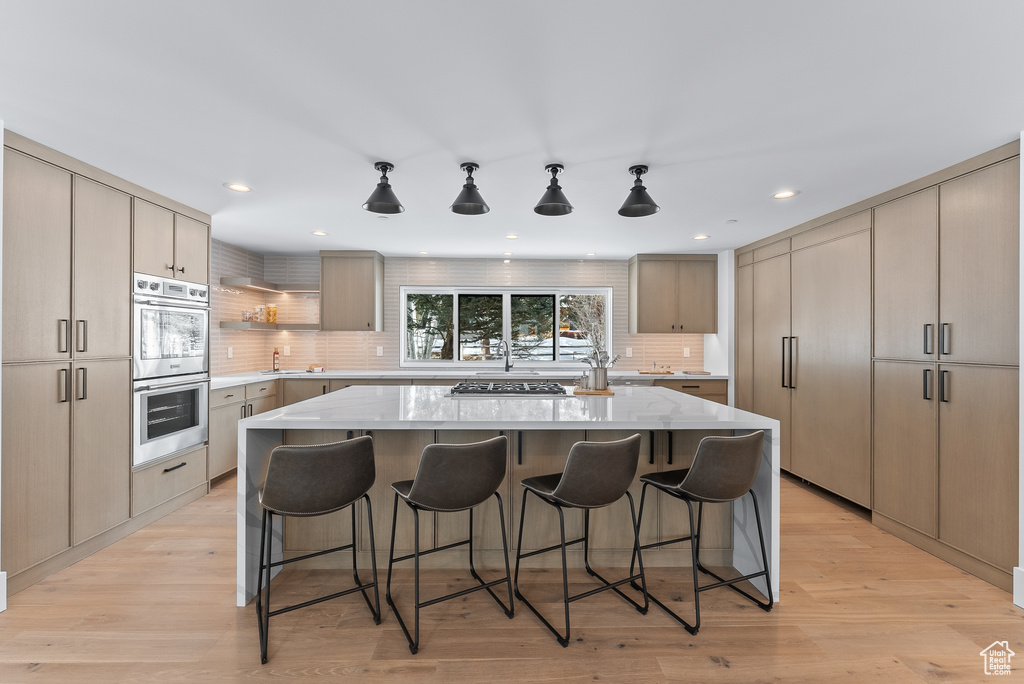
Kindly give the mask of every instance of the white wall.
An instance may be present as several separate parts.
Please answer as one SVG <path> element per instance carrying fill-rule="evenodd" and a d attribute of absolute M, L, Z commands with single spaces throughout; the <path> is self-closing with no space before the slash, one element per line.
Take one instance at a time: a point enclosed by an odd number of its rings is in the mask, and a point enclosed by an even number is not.
<path fill-rule="evenodd" d="M 734 333 L 733 329 L 735 297 L 734 293 L 735 259 L 733 250 L 728 250 L 718 254 L 718 285 L 717 300 L 718 304 L 717 323 L 717 334 L 704 335 L 704 369 L 715 375 L 727 375 L 734 378 Z M 729 382 L 729 404 L 733 405 L 734 389 L 735 383 Z"/>
<path fill-rule="evenodd" d="M 1013 585 L 1013 601 L 1019 607 L 1024 608 L 1024 448 L 1021 441 L 1020 428 L 1024 421 L 1024 402 L 1019 400 L 1018 437 L 1019 460 L 1018 527 L 1018 566 L 1014 568 Z M 1024 359 L 1024 240 L 1019 240 L 1020 256 L 1019 285 L 1021 289 L 1020 303 L 1022 307 L 1020 312 L 1019 351 L 1019 361 Z M 1021 187 L 1021 226 L 1024 226 L 1024 176 L 1022 176 Z M 1019 374 L 1019 398 L 1024 397 L 1024 375 Z M 1024 131 L 1020 136 L 1024 140 Z"/>
<path fill-rule="evenodd" d="M 3 212 L 0 210 L 0 333 L 2 333 L 2 273 L 3 261 L 2 246 L 3 224 Z M 7 604 L 7 577 L 6 572 L 0 571 L 0 612 L 6 610 Z M 0 209 L 3 205 L 3 155 L 0 153 Z M 2 120 L 0 120 L 0 149 L 4 140 L 4 125 Z M 0 379 L 0 394 L 2 394 L 2 379 Z M 3 567 L 2 562 L 2 558 L 0 558 L 0 567 Z M 2 453 L 0 453 L 0 462 L 2 462 Z M 0 349 L 0 357 L 2 357 L 2 349 Z M 2 413 L 2 405 L 0 405 L 0 413 Z M 2 334 L 0 334 L 0 340 L 2 340 Z"/>

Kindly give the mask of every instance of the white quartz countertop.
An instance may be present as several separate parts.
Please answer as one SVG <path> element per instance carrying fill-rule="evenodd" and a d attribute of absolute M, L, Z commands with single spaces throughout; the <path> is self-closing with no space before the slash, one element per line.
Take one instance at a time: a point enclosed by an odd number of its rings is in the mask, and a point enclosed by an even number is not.
<path fill-rule="evenodd" d="M 500 380 L 525 381 L 541 379 L 561 380 L 580 376 L 588 368 L 581 364 L 578 369 L 543 369 L 527 374 L 514 370 L 506 375 L 500 368 L 491 373 L 462 369 L 427 370 L 411 369 L 385 370 L 327 370 L 321 373 L 311 373 L 300 370 L 286 370 L 275 373 L 254 372 L 212 377 L 211 389 L 216 390 L 239 385 L 264 381 L 268 379 L 313 379 L 404 380 Z M 705 375 L 676 372 L 671 375 L 642 374 L 636 370 L 612 370 L 607 375 L 612 382 L 632 381 L 650 381 L 664 379 L 715 380 L 728 380 L 728 375 Z"/>
<path fill-rule="evenodd" d="M 613 386 L 614 396 L 574 396 L 570 387 L 568 396 L 496 396 L 452 397 L 448 387 L 432 385 L 358 385 L 269 411 L 240 421 L 241 429 L 337 429 L 370 430 L 512 429 L 523 430 L 576 429 L 778 429 L 778 421 L 661 387 L 637 386 Z"/>

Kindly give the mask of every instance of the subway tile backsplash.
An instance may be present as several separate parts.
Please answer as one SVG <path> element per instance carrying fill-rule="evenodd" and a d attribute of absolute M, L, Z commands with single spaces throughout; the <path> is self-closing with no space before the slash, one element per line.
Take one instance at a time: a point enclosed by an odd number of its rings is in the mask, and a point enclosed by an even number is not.
<path fill-rule="evenodd" d="M 309 364 L 320 364 L 332 369 L 384 370 L 399 368 L 399 289 L 401 285 L 562 286 L 611 286 L 613 290 L 613 350 L 623 356 L 616 368 L 647 370 L 653 363 L 676 370 L 703 370 L 704 335 L 630 335 L 627 331 L 627 261 L 604 260 L 513 260 L 509 265 L 495 259 L 385 258 L 385 332 L 263 331 L 220 329 L 221 320 L 241 320 L 243 310 L 250 310 L 259 304 L 276 304 L 279 323 L 317 323 L 319 319 L 319 294 L 277 294 L 220 286 L 221 277 L 250 277 L 280 284 L 301 285 L 319 283 L 320 257 L 265 256 L 213 239 L 211 254 L 211 352 L 211 374 L 222 375 L 270 369 L 274 347 L 280 349 L 282 369 L 306 368 Z M 633 358 L 625 358 L 626 348 L 632 348 Z M 378 345 L 384 348 L 384 356 L 376 356 Z M 690 349 L 690 357 L 683 357 L 685 347 Z M 291 355 L 283 356 L 287 345 Z"/>

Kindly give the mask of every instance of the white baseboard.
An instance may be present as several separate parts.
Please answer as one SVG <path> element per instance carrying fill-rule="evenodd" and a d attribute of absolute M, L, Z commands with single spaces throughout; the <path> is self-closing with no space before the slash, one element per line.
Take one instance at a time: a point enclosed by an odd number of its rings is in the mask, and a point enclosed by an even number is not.
<path fill-rule="evenodd" d="M 1013 573 L 1013 600 L 1015 605 L 1023 609 L 1024 609 L 1024 567 L 1015 567 Z"/>

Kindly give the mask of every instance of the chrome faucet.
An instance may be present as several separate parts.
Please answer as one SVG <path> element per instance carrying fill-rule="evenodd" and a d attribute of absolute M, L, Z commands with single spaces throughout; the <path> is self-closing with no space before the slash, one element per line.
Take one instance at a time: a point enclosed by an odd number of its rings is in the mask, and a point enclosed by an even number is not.
<path fill-rule="evenodd" d="M 506 340 L 501 340 L 497 346 L 500 353 L 504 347 L 505 368 L 504 370 L 507 374 L 511 370 L 514 364 L 510 360 L 510 346 Z"/>

